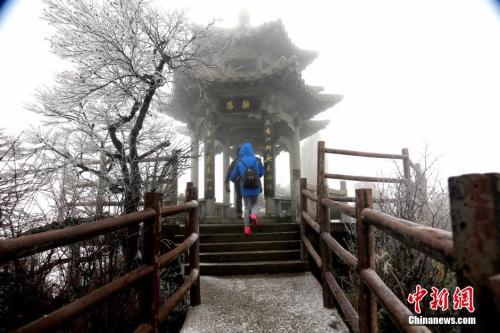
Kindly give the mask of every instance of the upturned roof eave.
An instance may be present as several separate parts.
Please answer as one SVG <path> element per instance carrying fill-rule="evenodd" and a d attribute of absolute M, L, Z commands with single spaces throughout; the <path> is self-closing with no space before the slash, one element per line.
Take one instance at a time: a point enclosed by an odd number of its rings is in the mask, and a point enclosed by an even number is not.
<path fill-rule="evenodd" d="M 277 54 L 285 55 L 289 57 L 296 55 L 300 69 L 303 70 L 317 58 L 319 54 L 317 51 L 300 48 L 293 43 L 285 28 L 280 18 L 278 20 L 267 22 L 256 27 L 242 27 L 242 26 L 226 29 L 219 29 L 218 32 L 223 39 L 231 39 L 235 43 L 257 43 L 265 45 L 267 49 L 277 50 Z"/>
<path fill-rule="evenodd" d="M 301 104 L 319 107 L 318 113 L 332 107 L 343 99 L 343 95 L 337 94 L 329 94 L 319 93 L 324 89 L 321 87 L 307 85 L 303 79 L 295 57 L 292 58 L 281 61 L 267 69 L 261 72 L 243 73 L 233 73 L 226 75 L 222 75 L 205 78 L 206 82 L 214 88 L 218 87 L 223 88 L 227 86 L 245 86 L 249 85 L 253 86 L 258 85 L 263 86 L 267 85 L 272 86 L 276 85 L 291 90 L 288 95 L 293 96 L 300 96 Z"/>

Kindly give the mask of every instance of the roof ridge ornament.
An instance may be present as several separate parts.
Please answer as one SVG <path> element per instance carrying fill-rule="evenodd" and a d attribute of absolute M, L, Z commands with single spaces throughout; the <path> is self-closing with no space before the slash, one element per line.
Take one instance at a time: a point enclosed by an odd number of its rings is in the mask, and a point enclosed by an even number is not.
<path fill-rule="evenodd" d="M 248 29 L 250 26 L 250 21 L 251 19 L 249 11 L 246 9 L 241 9 L 239 13 L 239 27 L 243 29 Z"/>

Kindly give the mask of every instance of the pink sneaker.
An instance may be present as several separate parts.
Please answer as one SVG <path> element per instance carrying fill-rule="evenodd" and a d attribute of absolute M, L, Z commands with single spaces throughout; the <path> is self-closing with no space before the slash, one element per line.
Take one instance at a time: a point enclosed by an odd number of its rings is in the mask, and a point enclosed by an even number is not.
<path fill-rule="evenodd" d="M 250 221 L 253 226 L 256 226 L 257 224 L 257 219 L 256 214 L 250 214 Z"/>
<path fill-rule="evenodd" d="M 244 229 L 244 234 L 246 235 L 250 235 L 251 233 L 251 231 L 250 226 L 245 226 Z"/>

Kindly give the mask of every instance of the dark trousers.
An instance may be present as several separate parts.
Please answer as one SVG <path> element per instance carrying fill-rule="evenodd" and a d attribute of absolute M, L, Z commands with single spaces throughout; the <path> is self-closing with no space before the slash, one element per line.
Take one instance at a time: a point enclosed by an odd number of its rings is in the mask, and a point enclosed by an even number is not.
<path fill-rule="evenodd" d="M 237 216 L 242 216 L 242 198 L 241 193 L 239 180 L 235 182 L 236 202 L 235 201 L 236 212 Z"/>

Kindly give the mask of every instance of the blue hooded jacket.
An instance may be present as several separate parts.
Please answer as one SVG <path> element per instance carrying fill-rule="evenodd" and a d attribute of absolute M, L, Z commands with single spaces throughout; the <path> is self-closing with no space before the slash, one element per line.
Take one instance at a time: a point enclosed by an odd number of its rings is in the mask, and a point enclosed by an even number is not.
<path fill-rule="evenodd" d="M 245 172 L 246 168 L 252 166 L 257 172 L 260 178 L 264 175 L 264 169 L 260 161 L 254 154 L 253 148 L 250 143 L 244 143 L 241 147 L 239 153 L 239 160 L 235 167 L 232 171 L 230 175 L 230 180 L 234 182 Z M 262 191 L 262 187 L 254 188 L 245 188 L 242 186 L 242 182 L 240 182 L 240 187 L 242 196 L 258 196 Z"/>

